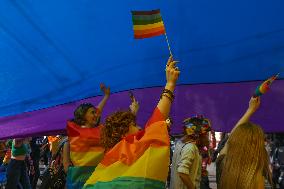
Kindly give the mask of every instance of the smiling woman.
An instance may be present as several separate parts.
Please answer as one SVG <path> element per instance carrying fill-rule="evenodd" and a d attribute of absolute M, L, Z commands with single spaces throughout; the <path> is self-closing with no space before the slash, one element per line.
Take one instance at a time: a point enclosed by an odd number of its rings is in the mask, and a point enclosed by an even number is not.
<path fill-rule="evenodd" d="M 65 144 L 63 154 L 63 160 L 64 168 L 67 173 L 67 189 L 73 188 L 80 189 L 97 165 L 102 158 L 103 157 L 104 149 L 100 144 L 100 132 L 103 125 L 99 125 L 101 113 L 109 97 L 110 93 L 110 89 L 105 87 L 104 85 L 101 85 L 101 90 L 105 95 L 104 97 L 97 107 L 96 107 L 90 103 L 85 103 L 78 106 L 74 112 L 74 120 L 68 121 L 67 126 L 68 142 Z"/>

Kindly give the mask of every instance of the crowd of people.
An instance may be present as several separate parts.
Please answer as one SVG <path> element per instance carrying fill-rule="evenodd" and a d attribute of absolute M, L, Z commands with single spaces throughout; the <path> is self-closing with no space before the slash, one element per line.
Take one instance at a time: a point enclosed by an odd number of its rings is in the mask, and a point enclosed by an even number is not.
<path fill-rule="evenodd" d="M 137 124 L 136 117 L 140 105 L 134 96 L 128 110 L 115 112 L 108 116 L 102 125 L 100 118 L 102 111 L 110 96 L 110 88 L 103 85 L 100 87 L 105 96 L 97 106 L 89 103 L 82 104 L 74 110 L 74 119 L 67 121 L 67 136 L 56 136 L 13 139 L 0 143 L 0 159 L 2 163 L 1 170 L 6 172 L 6 189 L 33 189 L 37 188 L 39 177 L 42 181 L 41 189 L 50 188 L 86 189 L 93 188 L 97 189 L 102 188 L 110 189 L 131 188 L 140 189 L 145 188 L 154 189 L 158 188 L 181 189 L 210 189 L 207 167 L 212 161 L 216 161 L 218 189 L 264 189 L 265 179 L 274 186 L 268 154 L 265 143 L 265 135 L 260 126 L 250 122 L 250 119 L 260 106 L 260 97 L 251 97 L 246 111 L 229 134 L 219 144 L 216 151 L 216 139 L 209 119 L 201 115 L 197 115 L 187 118 L 183 122 L 183 132 L 182 137 L 174 139 L 169 133 L 172 122 L 169 116 L 171 105 L 175 98 L 174 91 L 180 72 L 171 56 L 166 64 L 166 83 L 160 97 L 159 101 L 147 123 L 142 127 Z M 40 163 L 46 164 L 46 170 L 41 175 L 39 167 Z"/>

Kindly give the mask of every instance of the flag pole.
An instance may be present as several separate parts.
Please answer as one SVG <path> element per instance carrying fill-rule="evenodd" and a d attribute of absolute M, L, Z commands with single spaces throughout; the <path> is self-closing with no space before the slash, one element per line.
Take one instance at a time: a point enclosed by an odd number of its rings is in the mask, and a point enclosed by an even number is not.
<path fill-rule="evenodd" d="M 167 35 L 164 22 L 163 22 L 165 33 L 164 33 L 166 40 L 169 52 L 170 52 L 170 56 L 173 56 L 170 45 Z M 162 19 L 162 16 L 160 12 L 161 17 Z"/>
<path fill-rule="evenodd" d="M 173 56 L 170 46 L 167 35 L 166 31 L 165 34 L 164 33 L 168 47 L 168 49 L 170 53 L 171 56 Z"/>

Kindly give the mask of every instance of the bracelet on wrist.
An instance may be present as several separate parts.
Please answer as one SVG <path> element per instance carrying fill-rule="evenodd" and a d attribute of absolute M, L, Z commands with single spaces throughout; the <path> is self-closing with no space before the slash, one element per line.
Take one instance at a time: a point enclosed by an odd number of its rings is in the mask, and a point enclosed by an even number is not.
<path fill-rule="evenodd" d="M 175 98 L 174 94 L 171 90 L 167 89 L 164 89 L 162 93 L 163 94 L 168 94 L 172 100 L 173 99 Z"/>
<path fill-rule="evenodd" d="M 166 94 L 167 93 L 162 93 L 160 99 L 162 99 L 162 97 L 165 97 L 169 99 L 171 103 L 172 103 L 174 99 Z"/>

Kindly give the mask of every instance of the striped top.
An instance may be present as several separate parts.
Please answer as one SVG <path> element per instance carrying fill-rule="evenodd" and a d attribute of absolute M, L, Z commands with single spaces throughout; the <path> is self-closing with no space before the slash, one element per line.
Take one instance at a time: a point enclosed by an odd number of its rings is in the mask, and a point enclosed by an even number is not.
<path fill-rule="evenodd" d="M 132 135 L 129 135 L 124 138 L 109 151 L 105 155 L 103 159 L 84 186 L 85 189 L 94 188 L 96 189 L 101 188 L 113 189 L 136 188 L 164 189 L 166 179 L 167 179 L 169 160 L 169 139 L 167 127 L 165 121 L 165 119 L 158 108 L 156 108 L 152 116 L 147 123 L 144 130 Z"/>

